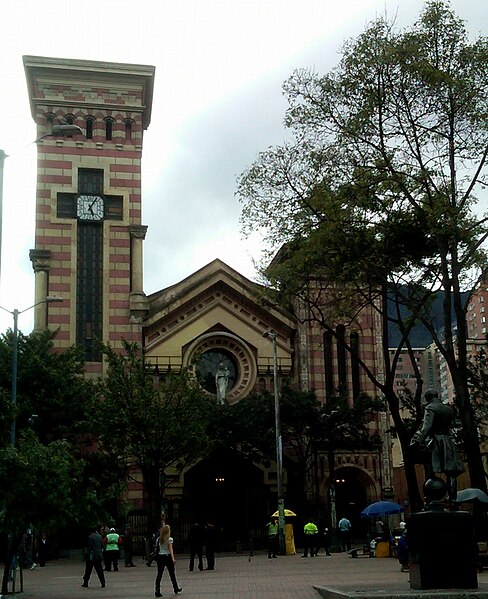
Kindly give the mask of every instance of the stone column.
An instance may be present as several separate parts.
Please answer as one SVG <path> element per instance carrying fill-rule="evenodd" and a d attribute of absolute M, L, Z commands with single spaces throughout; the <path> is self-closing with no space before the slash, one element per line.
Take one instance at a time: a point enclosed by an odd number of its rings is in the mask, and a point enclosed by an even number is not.
<path fill-rule="evenodd" d="M 144 225 L 131 225 L 129 230 L 131 241 L 131 292 L 142 293 L 143 291 L 143 254 L 142 247 L 148 227 Z"/>
<path fill-rule="evenodd" d="M 147 298 L 143 290 L 143 259 L 142 244 L 147 231 L 147 226 L 141 225 L 131 225 L 129 229 L 131 241 L 131 280 L 130 307 L 131 323 L 140 325 L 142 332 L 142 320 L 146 317 L 149 306 Z"/>
<path fill-rule="evenodd" d="M 48 275 L 51 265 L 51 250 L 46 250 L 31 249 L 29 253 L 35 275 L 35 304 L 39 304 L 34 307 L 34 331 L 45 330 L 47 327 L 47 316 L 46 303 L 42 301 L 49 295 L 48 282 Z"/>

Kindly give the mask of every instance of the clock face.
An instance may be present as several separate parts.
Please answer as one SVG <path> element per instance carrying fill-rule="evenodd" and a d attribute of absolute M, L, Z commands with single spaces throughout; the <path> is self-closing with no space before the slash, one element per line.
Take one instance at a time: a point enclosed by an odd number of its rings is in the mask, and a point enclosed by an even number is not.
<path fill-rule="evenodd" d="M 77 198 L 77 214 L 78 218 L 84 220 L 99 221 L 104 218 L 104 201 L 101 196 L 91 195 L 79 195 Z"/>

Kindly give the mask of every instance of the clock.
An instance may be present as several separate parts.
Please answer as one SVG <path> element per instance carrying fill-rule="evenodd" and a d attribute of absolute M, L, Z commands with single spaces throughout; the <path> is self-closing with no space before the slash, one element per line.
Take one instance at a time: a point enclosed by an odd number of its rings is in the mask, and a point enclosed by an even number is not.
<path fill-rule="evenodd" d="M 104 201 L 103 197 L 96 195 L 77 195 L 77 216 L 80 220 L 101 221 L 104 217 Z"/>

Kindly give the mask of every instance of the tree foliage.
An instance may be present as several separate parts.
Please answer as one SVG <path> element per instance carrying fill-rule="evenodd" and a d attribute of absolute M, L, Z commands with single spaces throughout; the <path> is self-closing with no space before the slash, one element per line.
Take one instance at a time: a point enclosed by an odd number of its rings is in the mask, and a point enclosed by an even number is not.
<path fill-rule="evenodd" d="M 486 442 L 488 434 L 488 355 L 486 347 L 480 347 L 475 355 L 471 358 L 469 366 L 469 378 L 468 380 L 478 426 L 482 440 Z"/>
<path fill-rule="evenodd" d="M 107 376 L 99 381 L 99 399 L 95 397 L 91 413 L 91 426 L 99 451 L 127 472 L 131 473 L 137 467 L 142 473 L 145 504 L 149 506 L 151 531 L 160 522 L 163 473 L 168 466 L 183 466 L 204 455 L 209 447 L 207 428 L 214 404 L 211 399 L 197 384 L 187 371 L 171 375 L 159 385 L 155 384 L 151 366 L 143 363 L 137 344 L 124 342 L 124 354 L 116 353 L 109 345 L 103 348 L 108 364 Z"/>
<path fill-rule="evenodd" d="M 54 523 L 58 516 L 57 525 L 63 525 L 69 512 L 72 522 L 86 522 L 86 517 L 91 521 L 94 515 L 87 513 L 93 508 L 94 512 L 102 507 L 88 485 L 85 473 L 86 462 L 81 457 L 79 443 L 84 431 L 87 398 L 93 395 L 93 385 L 82 377 L 83 363 L 79 352 L 75 347 L 61 353 L 53 352 L 54 331 L 45 331 L 28 335 L 18 332 L 17 381 L 16 403 L 13 407 L 11 399 L 12 377 L 12 331 L 7 331 L 0 339 L 0 477 L 9 482 L 4 498 L 5 519 L 11 532 L 15 527 L 42 526 Z M 10 447 L 10 431 L 14 418 L 16 432 L 15 447 Z M 77 497 L 77 501 L 64 501 L 63 493 Z M 53 476 L 57 463 L 59 467 L 59 476 Z M 30 501 L 34 504 L 24 511 L 25 503 Z M 36 493 L 43 496 L 34 500 Z"/>
<path fill-rule="evenodd" d="M 27 428 L 34 430 L 43 444 L 58 439 L 75 440 L 80 431 L 80 423 L 84 422 L 85 409 L 87 398 L 93 395 L 93 384 L 83 378 L 84 361 L 78 348 L 73 347 L 61 352 L 54 352 L 53 338 L 57 333 L 48 330 L 26 336 L 18 332 L 17 387 L 15 413 L 17 433 Z M 5 398 L 5 403 L 0 399 L 6 410 L 5 421 L 9 429 L 11 417 L 10 393 L 12 385 L 12 331 L 8 332 L 0 337 L 0 390 Z M 7 431 L 1 437 L 6 440 Z"/>
<path fill-rule="evenodd" d="M 401 420 L 401 399 L 392 385 L 401 350 L 405 348 L 413 356 L 408 336 L 414 323 L 421 323 L 431 335 L 448 366 L 453 379 L 472 485 L 486 488 L 472 403 L 469 398 L 465 311 L 462 292 L 475 286 L 486 256 L 487 218 L 478 211 L 478 193 L 487 182 L 486 163 L 488 152 L 488 41 L 482 37 L 471 43 L 462 21 L 452 12 L 447 1 L 428 1 L 416 25 L 400 32 L 384 17 L 372 22 L 359 37 L 345 44 L 339 66 L 324 76 L 309 70 L 297 70 L 283 86 L 289 105 L 285 122 L 292 135 L 289 142 L 261 153 L 255 163 L 239 177 L 237 194 L 243 203 L 242 219 L 244 231 L 261 229 L 270 243 L 270 254 L 281 249 L 266 273 L 281 302 L 306 302 L 311 317 L 333 332 L 335 322 L 353 323 L 361 309 L 370 305 L 380 312 L 385 332 L 395 310 L 386 310 L 387 298 L 393 298 L 402 339 L 396 354 L 390 359 L 386 331 L 383 338 L 385 377 L 379 378 L 362 364 L 373 383 L 385 395 L 405 454 L 411 434 Z M 443 291 L 442 335 L 432 312 L 436 292 Z M 417 386 L 414 392 L 415 407 L 419 408 L 423 381 L 417 371 Z M 418 497 L 410 468 L 409 491 Z M 408 307 L 410 318 L 400 317 L 402 305 Z"/>
<path fill-rule="evenodd" d="M 368 425 L 384 407 L 383 402 L 361 395 L 351 407 L 345 394 L 334 396 L 325 406 L 320 402 L 313 391 L 304 392 L 285 386 L 281 391 L 279 399 L 280 411 L 280 429 L 285 461 L 288 467 L 296 470 L 302 482 L 299 486 L 303 492 L 314 484 L 313 477 L 314 458 L 318 451 L 327 451 L 333 446 L 335 450 L 359 450 L 371 447 L 380 441 L 372 435 Z M 276 459 L 275 412 L 274 396 L 268 392 L 252 394 L 233 405 L 224 404 L 215 412 L 210 432 L 214 445 L 234 451 L 256 463 Z M 331 425 L 333 419 L 334 437 L 332 440 Z"/>
<path fill-rule="evenodd" d="M 106 488 L 102 494 L 91 484 L 98 479 L 98 475 L 90 476 L 87 462 L 81 456 L 79 443 L 84 431 L 86 399 L 93 394 L 93 385 L 82 377 L 83 363 L 79 351 L 73 347 L 62 353 L 53 352 L 53 340 L 55 333 L 47 331 L 26 336 L 19 332 L 17 350 L 17 389 L 15 406 L 12 402 L 12 331 L 7 331 L 0 339 L 0 485 L 3 491 L 0 500 L 0 530 L 9 533 L 10 542 L 6 558 L 1 592 L 6 594 L 11 560 L 16 553 L 21 534 L 29 527 L 37 528 L 60 527 L 70 524 L 91 525 L 105 515 L 103 504 L 108 493 Z M 15 446 L 11 445 L 10 433 L 15 419 Z"/>
<path fill-rule="evenodd" d="M 22 533 L 30 524 L 39 527 L 62 526 L 70 522 L 83 520 L 87 514 L 82 514 L 85 505 L 79 501 L 84 463 L 81 459 L 73 459 L 73 451 L 66 440 L 53 441 L 47 445 L 42 444 L 32 431 L 28 431 L 20 437 L 17 448 L 6 448 L 0 451 L 0 484 L 3 490 L 0 500 L 0 526 L 3 531 Z"/>

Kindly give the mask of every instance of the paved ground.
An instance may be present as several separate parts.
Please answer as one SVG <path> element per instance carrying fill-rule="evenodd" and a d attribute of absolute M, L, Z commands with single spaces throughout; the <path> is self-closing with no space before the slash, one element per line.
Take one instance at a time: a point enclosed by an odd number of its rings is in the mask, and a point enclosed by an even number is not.
<path fill-rule="evenodd" d="M 427 599 L 434 596 L 438 599 L 460 597 L 488 597 L 488 571 L 479 575 L 479 592 L 443 592 L 411 591 L 407 573 L 400 572 L 397 560 L 392 558 L 373 558 L 361 557 L 353 560 L 345 554 L 335 554 L 331 557 L 303 558 L 298 555 L 268 560 L 266 555 L 257 555 L 251 558 L 246 554 L 217 556 L 215 571 L 188 572 L 188 559 L 184 556 L 177 557 L 177 576 L 179 584 L 183 587 L 182 599 L 312 599 L 350 597 L 364 598 L 407 597 L 421 597 Z M 46 567 L 24 571 L 24 592 L 21 599 L 148 599 L 154 596 L 155 564 L 149 569 L 141 559 L 136 560 L 137 568 L 122 568 L 117 572 L 106 573 L 107 584 L 105 589 L 100 588 L 97 576 L 93 572 L 89 588 L 81 588 L 84 565 L 80 560 L 72 558 L 47 563 Z M 174 597 L 166 572 L 161 585 L 164 599 Z"/>

